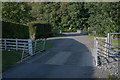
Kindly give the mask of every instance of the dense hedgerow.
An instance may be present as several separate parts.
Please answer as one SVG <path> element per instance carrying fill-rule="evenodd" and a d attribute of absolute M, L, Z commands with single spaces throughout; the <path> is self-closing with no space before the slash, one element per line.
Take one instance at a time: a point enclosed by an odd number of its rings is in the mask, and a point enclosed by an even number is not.
<path fill-rule="evenodd" d="M 33 38 L 34 37 L 35 39 L 43 38 L 47 38 L 48 37 L 51 35 L 51 25 L 49 23 L 45 22 L 31 22 L 26 25 L 23 25 L 14 23 L 6 22 L 2 21 L 2 37 L 5 38 L 11 38 L 26 39 Z M 33 37 L 32 37 L 30 36 L 34 36 Z"/>
<path fill-rule="evenodd" d="M 6 22 L 2 21 L 2 38 L 13 38 L 24 39 L 28 39 L 29 37 L 29 27 L 24 25 L 14 23 Z"/>
<path fill-rule="evenodd" d="M 29 27 L 30 35 L 34 35 L 35 37 L 35 39 L 44 38 L 46 38 L 50 36 L 51 32 L 51 25 L 48 23 L 44 21 L 42 22 L 31 22 L 27 24 Z"/>

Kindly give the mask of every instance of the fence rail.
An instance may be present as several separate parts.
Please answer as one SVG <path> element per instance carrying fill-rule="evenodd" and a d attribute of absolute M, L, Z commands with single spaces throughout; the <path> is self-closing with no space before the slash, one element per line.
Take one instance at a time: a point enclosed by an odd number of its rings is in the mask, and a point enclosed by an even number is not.
<path fill-rule="evenodd" d="M 94 37 L 94 51 L 95 63 L 97 67 L 98 65 L 98 61 L 99 63 L 98 58 L 100 56 L 102 56 L 107 58 L 113 56 L 118 56 L 118 55 L 120 52 L 119 53 L 120 49 L 119 51 L 120 47 L 120 43 L 119 42 L 120 38 L 112 38 L 111 35 L 120 35 L 120 33 L 108 33 L 108 36 L 106 37 Z M 116 41 L 112 42 L 114 41 L 112 40 L 118 40 Z M 104 41 L 101 41 L 102 40 Z"/>
<path fill-rule="evenodd" d="M 45 48 L 45 41 L 47 40 L 43 39 L 34 41 L 34 42 L 30 39 L 7 39 L 3 38 L 5 39 L 0 39 L 0 49 L 4 50 L 11 49 L 18 50 L 22 50 L 22 54 L 21 61 L 18 62 L 20 62 L 27 59 L 28 58 L 44 50 Z"/>
<path fill-rule="evenodd" d="M 7 39 L 3 38 L 5 39 L 0 39 L 0 49 L 6 49 L 4 50 L 10 49 L 23 50 L 24 46 L 24 44 L 28 44 L 30 40 L 31 42 L 31 39 Z M 27 47 L 28 47 L 28 46 L 27 45 Z"/>
<path fill-rule="evenodd" d="M 22 57 L 20 62 L 21 62 L 36 54 L 44 50 L 45 48 L 45 44 L 46 40 L 44 39 L 40 40 L 37 40 L 28 44 L 29 46 L 29 50 L 26 50 L 26 44 L 24 44 L 24 48 L 22 53 Z M 32 45 L 29 45 L 30 44 Z"/>

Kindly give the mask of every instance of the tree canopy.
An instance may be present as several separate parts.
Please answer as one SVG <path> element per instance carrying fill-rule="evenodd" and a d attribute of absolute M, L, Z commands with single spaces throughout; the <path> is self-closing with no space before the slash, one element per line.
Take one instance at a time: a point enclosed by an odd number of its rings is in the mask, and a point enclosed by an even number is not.
<path fill-rule="evenodd" d="M 103 36 L 108 33 L 113 32 L 120 32 L 120 28 L 118 20 L 118 12 L 120 4 L 116 2 L 117 3 L 109 3 L 111 2 L 104 3 L 100 2 L 102 3 L 87 3 L 85 4 L 85 8 L 89 9 L 90 18 L 89 16 L 88 21 L 88 23 L 92 28 L 93 26 L 96 31 L 98 35 L 102 35 Z"/>
<path fill-rule="evenodd" d="M 8 21 L 12 22 L 23 23 L 27 24 L 28 22 L 35 21 L 45 21 L 49 22 L 52 26 L 52 30 L 54 31 L 59 30 L 67 30 L 70 28 L 73 30 L 71 31 L 75 31 L 78 29 L 87 30 L 89 26 L 92 29 L 97 32 L 97 35 L 104 36 L 108 33 L 111 32 L 120 32 L 120 17 L 117 16 L 120 14 L 120 9 L 119 11 L 120 5 L 120 3 L 116 2 L 36 2 L 32 3 L 26 2 L 15 3 L 15 2 L 12 3 L 8 2 L 10 3 L 5 2 L 3 5 L 2 10 L 3 8 L 2 15 L 4 21 Z"/>
<path fill-rule="evenodd" d="M 32 6 L 28 6 L 28 4 L 24 2 L 16 3 L 18 2 L 5 2 L 3 3 L 2 4 L 2 17 L 3 21 L 6 21 L 20 23 L 24 23 L 29 22 L 31 18 L 30 14 L 32 13 L 30 13 L 31 7 Z"/>

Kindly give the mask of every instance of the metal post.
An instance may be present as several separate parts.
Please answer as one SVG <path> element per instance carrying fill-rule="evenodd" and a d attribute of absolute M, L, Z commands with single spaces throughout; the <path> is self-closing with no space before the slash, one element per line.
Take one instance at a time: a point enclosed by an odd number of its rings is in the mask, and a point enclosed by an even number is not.
<path fill-rule="evenodd" d="M 4 43 L 5 47 L 5 51 L 7 49 L 6 38 L 4 41 L 5 45 Z"/>
<path fill-rule="evenodd" d="M 16 52 L 18 49 L 18 40 L 16 38 Z"/>
<path fill-rule="evenodd" d="M 34 50 L 34 55 L 36 51 L 36 47 L 37 41 L 35 41 Z"/>
<path fill-rule="evenodd" d="M 109 35 L 109 44 L 110 42 L 109 47 L 111 50 L 111 32 Z"/>
<path fill-rule="evenodd" d="M 95 64 L 96 64 L 95 54 L 96 44 L 95 46 L 96 40 L 94 36 L 94 52 L 93 56 L 94 54 Z"/>
<path fill-rule="evenodd" d="M 107 56 L 105 57 L 108 57 L 108 39 L 106 37 L 105 42 L 105 52 Z"/>
<path fill-rule="evenodd" d="M 60 34 L 62 34 L 62 31 L 60 29 Z"/>
<path fill-rule="evenodd" d="M 95 36 L 94 39 L 94 51 L 95 61 L 95 65 L 98 66 L 98 62 L 96 61 L 98 61 L 97 54 L 97 48 L 98 42 Z"/>
<path fill-rule="evenodd" d="M 97 38 L 96 40 L 96 50 L 95 48 L 96 52 L 95 51 L 96 55 L 96 66 L 98 66 L 98 55 L 97 55 L 98 43 Z"/>
<path fill-rule="evenodd" d="M 108 33 L 107 40 L 108 45 L 107 48 L 108 48 L 107 51 L 107 57 L 109 57 L 109 53 L 110 45 L 111 44 L 110 41 L 110 33 Z"/>
<path fill-rule="evenodd" d="M 32 44 L 32 40 L 30 39 L 28 39 L 28 45 L 29 53 L 32 57 L 33 53 Z"/>
<path fill-rule="evenodd" d="M 43 48 L 44 51 L 45 49 L 45 45 L 46 39 L 44 39 Z"/>
<path fill-rule="evenodd" d="M 22 51 L 21 63 L 22 62 L 24 57 L 25 47 L 26 47 L 24 43 L 23 53 Z"/>

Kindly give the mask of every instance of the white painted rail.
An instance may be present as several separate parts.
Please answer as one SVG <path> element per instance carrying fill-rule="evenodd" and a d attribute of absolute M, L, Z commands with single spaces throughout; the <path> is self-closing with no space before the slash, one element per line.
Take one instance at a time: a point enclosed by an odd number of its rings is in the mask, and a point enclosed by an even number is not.
<path fill-rule="evenodd" d="M 98 65 L 98 57 L 101 56 L 106 58 L 113 57 L 117 57 L 119 55 L 120 51 L 120 38 L 119 37 L 117 38 L 112 38 L 111 34 L 112 35 L 120 35 L 120 33 L 108 33 L 108 36 L 106 37 L 94 37 L 94 53 L 95 63 L 97 67 Z M 117 41 L 112 41 L 115 40 Z"/>
<path fill-rule="evenodd" d="M 2 38 L 4 39 L 0 39 L 0 49 L 1 49 L 5 50 L 10 49 L 23 50 L 24 46 L 24 44 L 28 44 L 30 42 L 28 41 L 32 39 L 8 39 Z M 27 47 L 28 47 L 28 46 L 27 45 Z"/>
<path fill-rule="evenodd" d="M 24 44 L 23 52 L 22 53 L 22 57 L 20 62 L 24 61 L 25 60 L 38 53 L 40 53 L 40 52 L 45 50 L 45 45 L 46 39 L 40 39 L 42 40 L 37 40 L 33 42 L 29 42 L 28 44 L 29 46 L 29 50 L 26 50 L 26 44 Z"/>
<path fill-rule="evenodd" d="M 44 50 L 45 49 L 45 45 L 46 39 L 37 40 L 33 42 L 31 39 L 7 39 L 3 38 L 5 39 L 0 39 L 0 49 L 5 50 L 11 49 L 18 50 L 22 50 L 22 57 L 20 62 L 27 59 L 28 58 Z"/>

